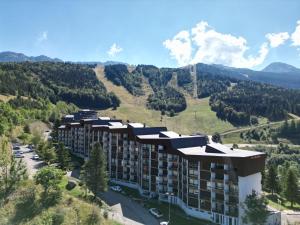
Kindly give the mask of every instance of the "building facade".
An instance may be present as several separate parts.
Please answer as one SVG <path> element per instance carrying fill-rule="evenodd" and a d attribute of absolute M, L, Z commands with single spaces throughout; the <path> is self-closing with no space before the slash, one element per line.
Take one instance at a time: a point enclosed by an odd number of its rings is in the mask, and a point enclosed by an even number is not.
<path fill-rule="evenodd" d="M 96 119 L 83 119 L 79 121 L 71 121 L 59 127 L 59 140 L 69 147 L 72 153 L 84 158 L 88 158 L 91 149 L 95 143 L 101 143 L 107 158 L 107 170 L 110 181 L 139 190 L 140 194 L 147 197 L 154 198 L 175 204 L 182 208 L 188 215 L 220 224 L 233 225 L 242 224 L 241 219 L 243 212 L 241 205 L 247 196 L 254 190 L 261 193 L 261 172 L 264 168 L 265 160 L 265 154 L 263 153 L 230 148 L 217 143 L 209 142 L 205 135 L 184 136 L 168 130 L 164 127 L 149 127 L 139 123 L 128 123 L 124 124 L 119 120 L 113 120 L 101 117 Z"/>

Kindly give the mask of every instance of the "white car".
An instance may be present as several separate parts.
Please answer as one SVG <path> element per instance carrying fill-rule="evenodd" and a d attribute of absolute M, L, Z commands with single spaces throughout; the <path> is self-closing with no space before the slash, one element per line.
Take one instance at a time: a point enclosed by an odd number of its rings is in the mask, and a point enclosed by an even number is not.
<path fill-rule="evenodd" d="M 39 156 L 36 154 L 31 158 L 34 160 L 39 160 Z"/>
<path fill-rule="evenodd" d="M 164 222 L 160 222 L 160 225 L 168 225 L 169 223 L 170 222 L 162 221 Z"/>
<path fill-rule="evenodd" d="M 111 188 L 110 186 L 111 190 L 118 192 L 121 192 L 122 190 L 120 186 L 111 186 Z"/>
<path fill-rule="evenodd" d="M 164 215 L 156 208 L 150 208 L 149 211 L 151 214 L 157 218 L 160 218 Z"/>

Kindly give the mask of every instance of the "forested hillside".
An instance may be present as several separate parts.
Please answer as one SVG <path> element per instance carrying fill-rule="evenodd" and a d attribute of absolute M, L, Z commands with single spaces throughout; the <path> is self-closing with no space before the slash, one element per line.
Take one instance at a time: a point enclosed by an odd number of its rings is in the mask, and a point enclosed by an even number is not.
<path fill-rule="evenodd" d="M 80 64 L 44 62 L 24 62 L 22 63 L 0 63 L 0 93 L 14 95 L 29 96 L 35 99 L 41 98 L 44 99 L 48 99 L 52 102 L 55 103 L 60 100 L 76 104 L 77 106 L 82 107 L 95 108 L 102 109 L 110 107 L 116 107 L 120 104 L 118 98 L 112 93 L 107 93 L 106 89 L 102 83 L 97 78 L 91 66 Z"/>
<path fill-rule="evenodd" d="M 144 92 L 142 89 L 142 76 L 136 70 L 131 73 L 129 73 L 127 66 L 123 64 L 117 64 L 115 65 L 111 65 L 105 66 L 105 73 L 106 77 L 110 80 L 116 85 L 120 86 L 121 85 L 125 87 L 131 94 L 139 96 L 144 94 Z"/>
<path fill-rule="evenodd" d="M 19 126 L 24 126 L 27 120 L 38 120 L 46 122 L 54 122 L 60 119 L 62 115 L 68 114 L 77 110 L 78 108 L 73 104 L 68 104 L 59 100 L 55 105 L 48 101 L 42 99 L 38 100 L 30 99 L 31 98 L 26 99 L 19 97 L 11 99 L 7 102 L 0 101 L 0 116 L 1 120 L 0 127 L 0 136 L 5 135 L 10 137 L 12 130 Z"/>
<path fill-rule="evenodd" d="M 219 118 L 224 119 L 236 124 L 248 124 L 251 115 L 254 116 L 260 116 L 268 118 L 271 121 L 276 121 L 286 119 L 289 112 L 300 116 L 300 91 L 286 89 L 264 84 L 246 81 L 239 81 L 234 87 L 223 92 L 213 94 L 210 99 L 210 104 L 213 110 L 216 111 Z"/>
<path fill-rule="evenodd" d="M 258 123 L 258 118 L 261 117 L 267 118 L 271 121 L 283 120 L 287 118 L 289 113 L 300 115 L 300 91 L 296 90 L 283 88 L 271 85 L 243 79 L 239 79 L 228 74 L 228 71 L 220 69 L 203 64 L 197 64 L 197 85 L 197 94 L 198 98 L 210 97 L 210 105 L 212 110 L 216 112 L 217 117 L 223 120 L 228 121 L 236 126 L 241 126 Z M 184 92 L 192 96 L 195 84 L 189 70 L 189 67 L 179 68 L 160 68 L 150 65 L 139 65 L 131 72 L 128 71 L 127 66 L 123 65 L 105 66 L 106 77 L 117 85 L 122 85 L 131 93 L 135 95 L 143 95 L 142 87 L 139 82 L 143 79 L 147 80 L 153 91 L 153 94 L 149 95 L 147 101 L 147 107 L 151 109 L 158 110 L 169 115 L 173 115 L 186 109 L 186 101 Z"/>
<path fill-rule="evenodd" d="M 173 69 L 168 69 L 164 68 L 160 69 L 154 66 L 150 65 L 140 65 L 135 68 L 132 72 L 129 72 L 126 65 L 122 64 L 112 65 L 105 66 L 105 77 L 115 84 L 124 86 L 131 94 L 139 96 L 140 95 L 144 95 L 144 90 L 143 92 L 142 85 L 143 79 L 148 81 L 154 93 L 148 96 L 148 100 L 147 106 L 151 109 L 158 110 L 165 114 L 173 115 L 175 113 L 183 111 L 186 107 L 186 101 L 183 94 L 172 87 L 168 83 L 172 77 Z"/>

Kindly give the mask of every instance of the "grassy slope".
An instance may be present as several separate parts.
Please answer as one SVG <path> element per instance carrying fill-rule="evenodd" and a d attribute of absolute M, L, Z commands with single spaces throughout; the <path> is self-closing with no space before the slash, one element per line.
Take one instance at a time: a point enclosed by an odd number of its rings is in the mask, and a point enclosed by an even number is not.
<path fill-rule="evenodd" d="M 116 110 L 111 109 L 100 111 L 100 115 L 119 118 L 125 120 L 145 123 L 150 126 L 167 126 L 168 129 L 176 131 L 183 134 L 191 134 L 197 132 L 201 132 L 211 134 L 215 132 L 221 132 L 235 128 L 230 123 L 219 120 L 211 109 L 208 103 L 208 98 L 200 99 L 194 99 L 187 95 L 186 96 L 188 105 L 186 110 L 173 117 L 168 117 L 164 116 L 162 123 L 161 120 L 160 112 L 148 109 L 147 110 L 146 103 L 147 96 L 152 92 L 146 80 L 144 83 L 146 95 L 141 97 L 136 97 L 130 94 L 124 87 L 115 85 L 104 77 L 104 67 L 97 67 L 95 70 L 98 78 L 103 82 L 108 91 L 112 91 L 121 99 L 121 106 Z"/>
<path fill-rule="evenodd" d="M 48 224 L 52 224 L 51 219 L 52 215 L 57 212 L 61 212 L 64 216 L 64 221 L 61 225 L 74 225 L 78 224 L 78 220 L 80 220 L 81 224 L 87 224 L 86 222 L 91 211 L 94 210 L 98 211 L 101 215 L 99 206 L 83 200 L 81 197 L 84 191 L 78 186 L 70 191 L 66 190 L 65 186 L 67 182 L 67 178 L 65 176 L 60 186 L 63 192 L 62 198 L 57 204 L 53 205 L 38 204 L 36 202 L 40 201 L 42 197 L 41 193 L 42 191 L 40 187 L 37 190 L 37 199 L 35 203 L 37 207 L 34 207 L 35 211 L 31 209 L 29 204 L 27 209 L 27 205 L 21 208 L 17 208 L 18 199 L 13 199 L 5 204 L 0 208 L 0 225 L 33 225 Z M 98 224 L 105 225 L 120 225 L 120 223 L 101 217 L 101 222 Z M 17 198 L 18 194 L 15 194 L 13 198 Z M 76 211 L 79 211 L 77 216 Z"/>

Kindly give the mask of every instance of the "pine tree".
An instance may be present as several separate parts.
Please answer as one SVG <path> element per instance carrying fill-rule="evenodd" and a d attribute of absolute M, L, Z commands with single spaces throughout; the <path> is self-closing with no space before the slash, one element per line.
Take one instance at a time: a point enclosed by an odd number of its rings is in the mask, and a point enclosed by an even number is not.
<path fill-rule="evenodd" d="M 105 155 L 101 146 L 99 143 L 96 143 L 91 152 L 90 151 L 90 156 L 88 160 L 83 167 L 82 178 L 83 181 L 87 188 L 96 196 L 101 192 L 106 191 L 107 189 L 107 181 L 106 164 L 106 160 Z"/>
<path fill-rule="evenodd" d="M 291 168 L 290 168 L 287 173 L 287 175 L 285 181 L 284 187 L 284 191 L 283 193 L 287 200 L 291 202 L 291 207 L 293 207 L 293 205 L 298 196 L 298 180 L 296 172 Z"/>
<path fill-rule="evenodd" d="M 213 134 L 212 137 L 212 141 L 218 143 L 222 143 L 221 136 L 218 132 L 217 132 Z"/>
<path fill-rule="evenodd" d="M 273 196 L 274 194 L 275 191 L 277 193 L 279 190 L 279 181 L 278 176 L 277 169 L 275 165 L 270 165 L 268 171 L 266 178 L 266 186 L 272 193 Z"/>
<path fill-rule="evenodd" d="M 255 191 L 253 191 L 252 194 L 248 195 L 245 200 L 244 204 L 242 206 L 244 209 L 244 215 L 242 218 L 243 222 L 247 224 L 249 223 L 255 225 L 264 225 L 268 217 L 269 213 L 268 209 L 267 208 L 267 201 L 265 197 L 263 196 L 259 197 Z"/>
<path fill-rule="evenodd" d="M 65 170 L 70 168 L 71 158 L 69 151 L 64 145 L 63 143 L 59 143 L 58 145 L 57 152 L 57 160 L 60 165 L 60 168 Z"/>
<path fill-rule="evenodd" d="M 283 125 L 282 125 L 280 129 L 281 135 L 286 136 L 288 135 L 289 131 L 289 125 L 287 120 L 286 119 Z"/>
<path fill-rule="evenodd" d="M 296 124 L 295 120 L 292 120 L 290 124 L 289 133 L 289 135 L 294 135 L 296 132 L 297 131 Z"/>

